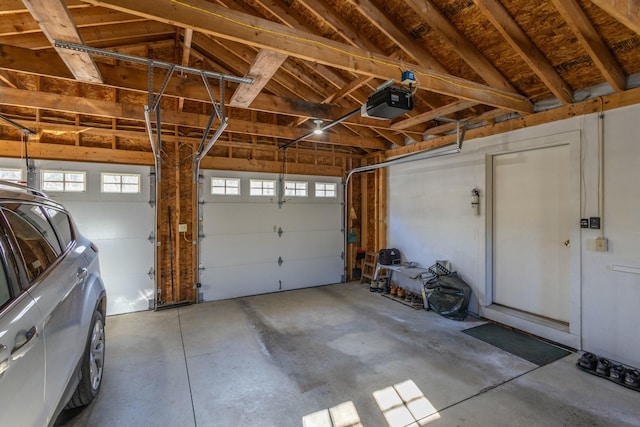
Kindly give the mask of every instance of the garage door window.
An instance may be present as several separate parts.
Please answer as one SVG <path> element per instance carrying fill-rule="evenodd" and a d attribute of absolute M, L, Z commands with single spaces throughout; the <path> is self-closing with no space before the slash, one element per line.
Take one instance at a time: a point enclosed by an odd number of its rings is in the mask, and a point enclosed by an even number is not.
<path fill-rule="evenodd" d="M 42 171 L 42 188 L 44 191 L 59 192 L 82 192 L 86 191 L 86 172 L 64 171 Z"/>
<path fill-rule="evenodd" d="M 105 173 L 101 173 L 101 191 L 104 193 L 121 193 L 136 194 L 140 193 L 140 184 L 141 180 L 139 174 L 127 174 Z"/>
<path fill-rule="evenodd" d="M 327 183 L 315 182 L 315 197 L 320 198 L 337 198 L 337 185 L 334 183 Z"/>
<path fill-rule="evenodd" d="M 213 177 L 215 178 L 211 178 L 211 195 L 240 195 L 240 179 L 236 178 L 217 178 Z"/>
<path fill-rule="evenodd" d="M 296 197 L 308 197 L 308 183 L 299 181 L 285 181 L 285 196 Z"/>
<path fill-rule="evenodd" d="M 3 180 L 12 182 L 17 183 L 22 181 L 22 170 L 20 169 L 12 169 L 2 168 L 4 169 L 0 169 L 0 179 Z"/>
<path fill-rule="evenodd" d="M 276 183 L 275 180 L 264 180 L 250 179 L 250 196 L 275 196 L 275 188 Z"/>

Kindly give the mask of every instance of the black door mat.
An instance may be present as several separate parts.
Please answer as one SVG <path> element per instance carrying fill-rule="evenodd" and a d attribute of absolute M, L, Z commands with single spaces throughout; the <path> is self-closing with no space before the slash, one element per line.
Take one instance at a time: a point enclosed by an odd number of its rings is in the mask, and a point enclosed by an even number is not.
<path fill-rule="evenodd" d="M 505 327 L 491 323 L 487 323 L 479 326 L 464 330 L 462 332 L 481 340 L 512 354 L 540 366 L 545 365 L 572 353 L 564 349 Z"/>

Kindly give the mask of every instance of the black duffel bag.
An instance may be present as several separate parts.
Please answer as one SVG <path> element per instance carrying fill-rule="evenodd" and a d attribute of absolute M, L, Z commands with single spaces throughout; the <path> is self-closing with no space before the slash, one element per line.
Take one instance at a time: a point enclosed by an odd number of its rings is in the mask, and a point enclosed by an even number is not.
<path fill-rule="evenodd" d="M 401 258 L 400 251 L 396 248 L 391 248 L 389 249 L 384 249 L 380 250 L 379 255 L 379 263 L 383 265 L 395 265 L 401 263 Z"/>
<path fill-rule="evenodd" d="M 471 288 L 454 272 L 447 275 L 441 275 L 433 278 L 425 283 L 425 290 L 429 309 L 434 311 L 443 316 L 455 320 L 465 320 L 468 310 L 468 306 L 471 294 Z"/>

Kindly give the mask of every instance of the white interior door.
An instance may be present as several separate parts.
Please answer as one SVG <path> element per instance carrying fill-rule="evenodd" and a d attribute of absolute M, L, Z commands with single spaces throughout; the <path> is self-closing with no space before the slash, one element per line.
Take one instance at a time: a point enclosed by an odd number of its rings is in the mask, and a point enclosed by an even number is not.
<path fill-rule="evenodd" d="M 505 306 L 548 318 L 568 323 L 570 316 L 569 296 L 570 292 L 569 270 L 570 264 L 569 234 L 571 222 L 569 204 L 570 172 L 569 163 L 569 144 L 496 155 L 493 160 L 493 302 Z"/>

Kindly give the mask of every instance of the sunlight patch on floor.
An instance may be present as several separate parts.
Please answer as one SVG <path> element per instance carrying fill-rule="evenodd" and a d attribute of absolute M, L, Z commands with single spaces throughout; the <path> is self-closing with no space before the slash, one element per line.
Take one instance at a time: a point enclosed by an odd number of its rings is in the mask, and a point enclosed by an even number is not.
<path fill-rule="evenodd" d="M 374 392 L 373 396 L 384 415 L 388 423 L 389 427 L 424 426 L 430 422 L 440 418 L 436 409 L 412 380 L 408 380 L 401 383 Z"/>
<path fill-rule="evenodd" d="M 353 402 L 348 401 L 327 409 L 321 410 L 303 417 L 303 427 L 363 427 L 358 413 Z"/>

